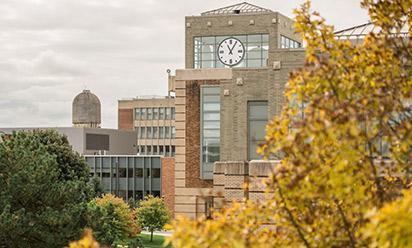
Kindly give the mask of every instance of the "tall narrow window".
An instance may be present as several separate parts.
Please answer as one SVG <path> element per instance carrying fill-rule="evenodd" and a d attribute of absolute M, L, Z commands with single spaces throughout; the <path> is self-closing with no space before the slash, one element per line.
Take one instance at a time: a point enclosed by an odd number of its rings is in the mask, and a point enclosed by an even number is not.
<path fill-rule="evenodd" d="M 141 108 L 141 119 L 144 120 L 146 119 L 146 108 Z"/>
<path fill-rule="evenodd" d="M 170 138 L 170 127 L 165 127 L 165 138 Z"/>
<path fill-rule="evenodd" d="M 141 139 L 145 139 L 146 137 L 145 127 L 140 127 L 140 137 Z"/>
<path fill-rule="evenodd" d="M 148 120 L 152 120 L 153 118 L 153 109 L 151 108 L 147 108 L 147 118 Z"/>
<path fill-rule="evenodd" d="M 171 129 L 171 138 L 173 138 L 174 139 L 176 135 L 176 130 L 174 126 L 172 126 Z"/>
<path fill-rule="evenodd" d="M 153 138 L 152 133 L 153 135 L 152 131 L 152 127 L 147 127 L 147 139 L 152 139 Z"/>
<path fill-rule="evenodd" d="M 136 108 L 135 111 L 135 118 L 136 120 L 140 120 L 141 118 L 141 108 Z"/>
<path fill-rule="evenodd" d="M 159 119 L 165 119 L 165 108 L 161 107 L 160 109 L 159 107 Z"/>
<path fill-rule="evenodd" d="M 166 119 L 171 119 L 171 109 L 172 108 L 168 107 L 166 109 Z"/>
<path fill-rule="evenodd" d="M 213 179 L 213 166 L 215 162 L 220 160 L 220 86 L 202 86 L 201 89 L 201 165 L 201 179 Z"/>
<path fill-rule="evenodd" d="M 264 142 L 265 138 L 265 128 L 268 121 L 268 106 L 267 101 L 249 101 L 248 104 L 248 160 L 259 159 L 260 157 L 256 151 L 258 146 Z"/>
<path fill-rule="evenodd" d="M 157 139 L 158 137 L 158 127 L 153 127 L 153 139 Z"/>
<path fill-rule="evenodd" d="M 164 127 L 159 127 L 159 137 L 160 139 L 164 139 L 165 138 L 164 131 Z"/>
<path fill-rule="evenodd" d="M 172 107 L 171 110 L 171 119 L 175 119 L 175 107 Z"/>
<path fill-rule="evenodd" d="M 159 115 L 158 110 L 160 109 L 156 108 L 153 108 L 153 119 L 156 120 L 159 118 Z"/>

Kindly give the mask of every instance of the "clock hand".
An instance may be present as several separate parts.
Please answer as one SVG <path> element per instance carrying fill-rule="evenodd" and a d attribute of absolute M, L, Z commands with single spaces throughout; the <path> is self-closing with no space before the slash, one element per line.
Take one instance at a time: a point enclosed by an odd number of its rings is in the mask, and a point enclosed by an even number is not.
<path fill-rule="evenodd" d="M 237 43 L 237 40 L 232 47 L 232 49 L 228 48 L 230 49 L 229 54 L 232 54 L 233 56 L 233 50 L 235 47 Z"/>
<path fill-rule="evenodd" d="M 229 55 L 232 54 L 232 50 L 230 48 L 228 44 L 227 46 L 229 50 Z"/>

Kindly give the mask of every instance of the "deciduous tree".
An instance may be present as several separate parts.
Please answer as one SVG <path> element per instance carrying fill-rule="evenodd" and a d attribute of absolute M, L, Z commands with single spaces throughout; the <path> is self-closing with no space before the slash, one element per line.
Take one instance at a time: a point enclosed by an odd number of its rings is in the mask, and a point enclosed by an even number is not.
<path fill-rule="evenodd" d="M 137 236 L 140 231 L 140 229 L 135 220 L 135 215 L 129 205 L 120 198 L 110 194 L 106 194 L 94 199 L 88 205 L 88 226 L 92 229 L 97 241 L 105 245 L 112 245 L 115 241 Z"/>
<path fill-rule="evenodd" d="M 137 220 L 139 224 L 142 228 L 146 228 L 147 230 L 151 232 L 151 241 L 153 241 L 153 232 L 157 230 L 161 230 L 170 220 L 170 215 L 164 202 L 161 198 L 158 198 L 150 195 L 145 197 L 145 199 L 139 203 L 139 207 L 136 210 Z"/>
<path fill-rule="evenodd" d="M 383 208 L 383 216 L 390 216 L 384 213 L 397 205 L 390 203 L 404 195 L 402 190 L 409 187 L 411 179 L 412 115 L 412 30 L 407 28 L 406 37 L 400 37 L 399 32 L 412 25 L 412 1 L 386 0 L 364 0 L 361 5 L 368 10 L 372 22 L 378 31 L 365 36 L 363 42 L 355 45 L 349 41 L 335 39 L 333 27 L 326 24 L 319 14 L 310 10 L 310 2 L 306 2 L 296 13 L 296 30 L 301 33 L 306 45 L 305 66 L 292 74 L 286 88 L 286 102 L 282 113 L 267 126 L 266 144 L 259 149 L 264 157 L 280 156 L 281 161 L 267 183 L 268 199 L 260 204 L 259 214 L 267 217 L 272 225 L 270 229 L 255 222 L 267 231 L 256 233 L 270 244 L 286 247 L 356 247 L 369 245 L 372 238 L 363 235 L 362 230 L 370 221 L 367 215 L 370 210 Z M 192 221 L 185 219 L 177 222 L 172 240 L 175 247 L 183 247 L 186 241 L 205 247 L 214 247 L 225 242 L 225 237 L 241 236 L 249 231 L 251 227 L 237 228 L 223 228 L 239 222 L 248 223 L 251 217 L 235 210 L 226 210 L 213 221 Z M 237 247 L 263 247 L 257 238 L 236 241 Z M 402 233 L 410 233 L 412 225 L 403 225 Z M 255 204 L 245 203 L 242 210 L 248 212 Z M 388 239 L 395 230 L 385 230 Z M 385 224 L 384 228 L 397 228 Z M 375 221 L 386 220 L 376 217 Z M 204 241 L 198 244 L 196 240 Z"/>

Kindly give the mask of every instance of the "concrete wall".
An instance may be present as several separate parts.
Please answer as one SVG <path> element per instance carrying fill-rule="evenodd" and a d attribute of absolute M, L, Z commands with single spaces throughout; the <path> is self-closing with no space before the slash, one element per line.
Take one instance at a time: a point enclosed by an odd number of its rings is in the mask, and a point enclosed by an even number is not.
<path fill-rule="evenodd" d="M 110 149 L 106 151 L 106 155 L 134 155 L 137 153 L 136 146 L 136 132 L 132 131 L 121 131 L 114 129 L 89 128 L 73 127 L 28 127 L 26 128 L 0 128 L 0 132 L 1 131 L 8 133 L 15 131 L 49 130 L 51 129 L 57 131 L 58 133 L 66 135 L 70 144 L 73 148 L 76 151 L 83 155 L 93 155 L 100 151 L 90 150 L 86 150 L 86 134 L 102 134 L 109 135 Z"/>

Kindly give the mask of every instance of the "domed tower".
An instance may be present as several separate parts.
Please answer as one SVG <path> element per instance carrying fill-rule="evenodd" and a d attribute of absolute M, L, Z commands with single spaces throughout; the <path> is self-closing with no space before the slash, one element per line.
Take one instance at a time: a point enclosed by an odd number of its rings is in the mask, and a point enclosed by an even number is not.
<path fill-rule="evenodd" d="M 100 128 L 101 120 L 101 104 L 99 98 L 94 94 L 89 91 L 91 90 L 84 90 L 74 98 L 72 108 L 72 122 L 74 127 L 83 127 L 96 128 Z"/>

